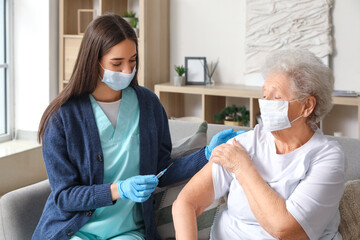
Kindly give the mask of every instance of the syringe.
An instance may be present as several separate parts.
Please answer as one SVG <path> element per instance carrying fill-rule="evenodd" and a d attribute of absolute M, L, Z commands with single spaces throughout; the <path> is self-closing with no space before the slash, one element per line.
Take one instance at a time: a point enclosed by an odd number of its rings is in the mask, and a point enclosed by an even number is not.
<path fill-rule="evenodd" d="M 170 167 L 174 162 L 172 162 L 169 166 L 157 174 L 156 177 L 159 179 L 162 175 L 163 177 L 163 175 Z"/>

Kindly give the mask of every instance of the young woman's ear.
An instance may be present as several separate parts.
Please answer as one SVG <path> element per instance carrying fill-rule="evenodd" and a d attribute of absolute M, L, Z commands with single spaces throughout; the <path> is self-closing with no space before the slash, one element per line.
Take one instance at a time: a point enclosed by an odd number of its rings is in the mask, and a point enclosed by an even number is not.
<path fill-rule="evenodd" d="M 306 98 L 304 102 L 305 103 L 304 108 L 303 117 L 308 117 L 313 111 L 316 105 L 316 98 L 314 96 L 310 96 Z"/>

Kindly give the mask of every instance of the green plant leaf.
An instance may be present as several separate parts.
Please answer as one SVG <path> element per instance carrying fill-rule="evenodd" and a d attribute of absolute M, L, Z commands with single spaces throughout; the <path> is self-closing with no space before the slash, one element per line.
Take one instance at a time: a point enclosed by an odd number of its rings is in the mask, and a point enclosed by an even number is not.
<path fill-rule="evenodd" d="M 124 15 L 122 16 L 125 17 L 130 18 L 134 18 L 136 15 L 136 13 L 132 11 L 125 11 Z"/>
<path fill-rule="evenodd" d="M 178 76 L 182 76 L 186 71 L 186 68 L 182 65 L 180 66 L 174 65 L 174 68 L 178 75 Z"/>
<path fill-rule="evenodd" d="M 219 123 L 226 119 L 230 121 L 233 121 L 242 122 L 244 126 L 247 126 L 249 123 L 250 119 L 250 115 L 248 109 L 247 111 L 245 106 L 237 106 L 234 104 L 231 106 L 227 106 L 222 109 L 219 113 L 214 115 L 214 118 L 217 123 Z"/>
<path fill-rule="evenodd" d="M 134 18 L 130 20 L 130 24 L 133 28 L 137 28 L 136 27 L 138 23 L 138 19 Z"/>

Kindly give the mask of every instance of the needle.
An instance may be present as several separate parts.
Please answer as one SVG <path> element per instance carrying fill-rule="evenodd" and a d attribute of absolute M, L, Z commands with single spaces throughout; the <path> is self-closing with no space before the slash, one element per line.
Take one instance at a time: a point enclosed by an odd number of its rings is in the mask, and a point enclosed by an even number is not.
<path fill-rule="evenodd" d="M 166 172 L 169 167 L 170 169 L 170 165 L 171 167 L 174 162 L 172 162 L 169 166 L 157 174 L 156 176 L 158 179 Z"/>

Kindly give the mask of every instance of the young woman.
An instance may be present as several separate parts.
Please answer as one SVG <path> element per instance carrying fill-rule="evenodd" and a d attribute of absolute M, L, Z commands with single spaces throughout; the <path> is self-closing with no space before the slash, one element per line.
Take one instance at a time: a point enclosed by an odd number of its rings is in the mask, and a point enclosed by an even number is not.
<path fill-rule="evenodd" d="M 137 37 L 129 24 L 117 15 L 110 14 L 98 17 L 89 26 L 85 33 L 71 79 L 65 88 L 47 108 L 42 118 L 39 129 L 39 139 L 43 145 L 43 154 L 52 191 L 49 197 L 38 225 L 32 237 L 37 240 L 66 239 L 158 239 L 154 218 L 154 200 L 151 195 L 157 185 L 164 186 L 178 182 L 191 177 L 207 163 L 204 148 L 194 154 L 171 160 L 170 155 L 172 147 L 166 114 L 155 93 L 137 84 L 138 48 Z M 154 176 L 173 162 L 174 163 L 164 176 L 158 179 Z M 214 140 L 210 149 L 227 140 L 220 137 Z"/>

